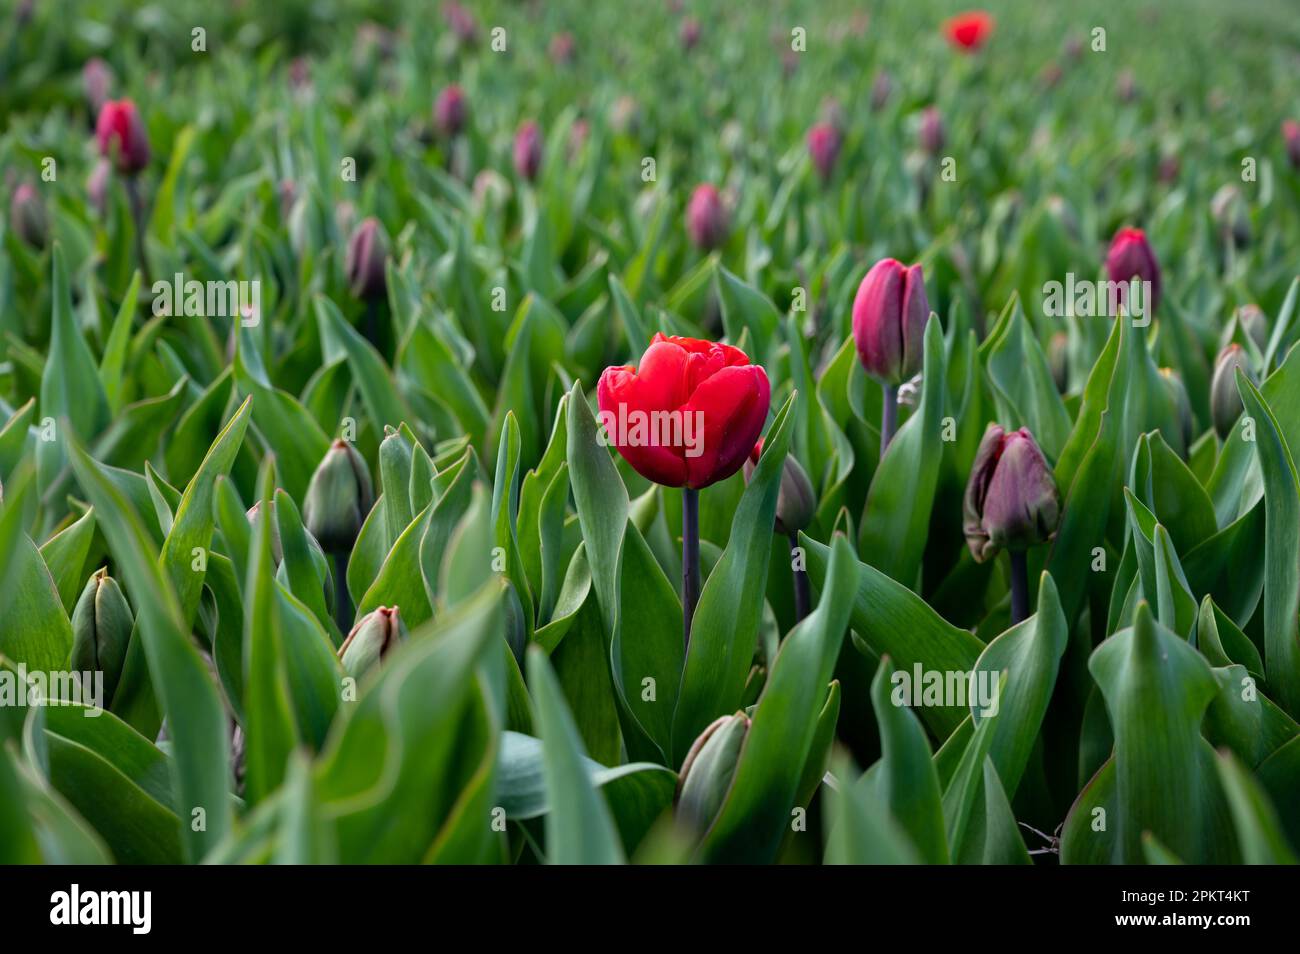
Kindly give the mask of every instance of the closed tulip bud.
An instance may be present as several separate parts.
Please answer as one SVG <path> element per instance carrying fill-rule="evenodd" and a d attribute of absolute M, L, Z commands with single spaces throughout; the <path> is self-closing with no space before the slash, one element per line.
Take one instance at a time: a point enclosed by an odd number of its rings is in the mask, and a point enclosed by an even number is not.
<path fill-rule="evenodd" d="M 689 234 L 694 244 L 701 250 L 706 252 L 714 250 L 724 244 L 729 231 L 729 214 L 721 194 L 716 187 L 708 183 L 703 183 L 696 187 L 689 201 L 687 212 L 687 225 Z"/>
<path fill-rule="evenodd" d="M 1239 325 L 1245 331 L 1261 352 L 1266 351 L 1271 333 L 1267 316 L 1258 305 L 1252 303 L 1240 307 L 1235 314 Z"/>
<path fill-rule="evenodd" d="M 701 489 L 731 476 L 741 469 L 761 432 L 770 406 L 770 384 L 763 367 L 751 364 L 746 353 L 730 345 L 657 333 L 637 366 L 607 367 L 597 383 L 597 397 L 604 437 L 642 477 L 665 486 Z"/>
<path fill-rule="evenodd" d="M 1130 103 L 1136 98 L 1137 92 L 1135 77 L 1131 70 L 1125 69 L 1118 74 L 1116 81 L 1116 94 L 1121 103 Z"/>
<path fill-rule="evenodd" d="M 1068 388 L 1068 335 L 1064 332 L 1055 332 L 1049 341 L 1048 356 L 1049 365 L 1057 391 L 1064 395 Z"/>
<path fill-rule="evenodd" d="M 95 164 L 87 180 L 87 192 L 90 203 L 99 215 L 104 216 L 107 210 L 108 193 L 111 171 L 111 165 L 108 160 L 101 158 Z"/>
<path fill-rule="evenodd" d="M 689 52 L 697 46 L 702 34 L 702 29 L 699 21 L 692 17 L 688 17 L 682 21 L 679 30 L 680 41 L 684 49 Z"/>
<path fill-rule="evenodd" d="M 1161 292 L 1161 273 L 1156 257 L 1142 229 L 1124 227 L 1116 233 L 1109 248 L 1105 264 L 1110 282 L 1122 284 L 1119 292 L 1121 302 L 1126 300 L 1129 281 L 1136 279 L 1150 284 L 1150 300 L 1147 304 L 1149 315 L 1157 310 Z"/>
<path fill-rule="evenodd" d="M 890 75 L 886 70 L 881 70 L 876 74 L 871 91 L 871 110 L 878 112 L 886 105 L 893 89 L 893 83 Z"/>
<path fill-rule="evenodd" d="M 1220 234 L 1226 240 L 1230 237 L 1236 247 L 1244 247 L 1249 244 L 1251 237 L 1251 225 L 1246 202 L 1239 189 L 1230 183 L 1221 187 L 1212 198 L 1210 206 L 1211 215 Z"/>
<path fill-rule="evenodd" d="M 1235 372 L 1239 367 L 1252 383 L 1257 382 L 1250 368 L 1247 354 L 1239 344 L 1231 343 L 1221 351 L 1216 360 L 1211 381 L 1210 398 L 1212 423 L 1220 438 L 1226 440 L 1244 409 L 1243 403 L 1236 381 Z"/>
<path fill-rule="evenodd" d="M 1181 170 L 1181 163 L 1179 157 L 1173 154 L 1167 154 L 1160 159 L 1157 170 L 1157 178 L 1163 184 L 1170 185 L 1177 181 Z"/>
<path fill-rule="evenodd" d="M 816 512 L 816 495 L 808 475 L 792 454 L 786 455 L 781 479 L 774 530 L 786 536 L 804 529 L 808 526 Z M 760 437 L 743 466 L 745 482 L 750 482 L 762 452 L 764 441 Z"/>
<path fill-rule="evenodd" d="M 338 653 L 344 672 L 355 678 L 359 678 L 377 666 L 396 646 L 407 638 L 408 633 L 396 606 L 390 608 L 381 606 L 360 618 L 352 629 L 340 647 Z"/>
<path fill-rule="evenodd" d="M 459 3 L 452 1 L 445 6 L 444 13 L 446 21 L 459 42 L 463 45 L 473 45 L 477 39 L 477 22 L 471 12 Z"/>
<path fill-rule="evenodd" d="M 14 191 L 11 202 L 10 215 L 10 224 L 14 233 L 31 247 L 41 249 L 45 247 L 49 236 L 49 223 L 46 208 L 41 196 L 36 187 L 29 183 L 22 183 Z"/>
<path fill-rule="evenodd" d="M 464 92 L 459 85 L 453 84 L 441 90 L 436 98 L 434 112 L 435 126 L 444 137 L 455 137 L 463 130 L 467 115 L 467 109 Z"/>
<path fill-rule="evenodd" d="M 288 75 L 290 86 L 296 93 L 304 93 L 309 91 L 311 87 L 311 62 L 306 56 L 297 56 L 290 61 Z"/>
<path fill-rule="evenodd" d="M 113 80 L 112 70 L 104 60 L 96 57 L 88 61 L 83 67 L 82 74 L 84 91 L 88 105 L 92 114 L 98 116 L 103 106 L 108 100 Z"/>
<path fill-rule="evenodd" d="M 146 130 L 133 101 L 128 98 L 117 101 L 106 101 L 100 111 L 96 127 L 96 137 L 100 154 L 114 162 L 118 171 L 126 175 L 135 175 L 148 165 L 151 154 Z"/>
<path fill-rule="evenodd" d="M 1287 155 L 1291 166 L 1296 169 L 1300 169 L 1300 122 L 1288 119 L 1282 123 L 1282 129 Z"/>
<path fill-rule="evenodd" d="M 610 125 L 617 133 L 634 135 L 639 132 L 642 124 L 642 113 L 636 98 L 625 94 L 618 97 L 610 107 L 609 116 Z"/>
<path fill-rule="evenodd" d="M 963 504 L 963 530 L 971 553 L 977 562 L 985 562 L 1003 549 L 1021 551 L 1050 539 L 1056 531 L 1060 515 L 1060 499 L 1052 471 L 1028 429 L 1007 432 L 996 424 L 990 424 L 979 446 L 966 489 Z"/>
<path fill-rule="evenodd" d="M 813 163 L 823 182 L 830 180 L 842 144 L 840 131 L 831 123 L 818 123 L 809 131 L 807 141 L 808 150 Z"/>
<path fill-rule="evenodd" d="M 922 367 L 924 329 L 930 315 L 930 308 L 926 294 L 922 269 L 919 264 L 908 267 L 893 259 L 883 259 L 875 264 L 861 282 L 855 297 L 852 312 L 852 331 L 859 358 L 869 374 L 889 385 L 896 386 L 913 377 Z"/>
<path fill-rule="evenodd" d="M 557 34 L 552 37 L 549 47 L 549 54 L 553 63 L 560 66 L 570 65 L 574 61 L 576 50 L 576 42 L 574 36 L 566 31 Z"/>
<path fill-rule="evenodd" d="M 513 158 L 515 170 L 520 177 L 531 182 L 536 180 L 541 166 L 543 145 L 540 128 L 535 121 L 528 120 L 521 125 L 516 134 L 513 146 Z"/>
<path fill-rule="evenodd" d="M 374 502 L 373 485 L 369 471 L 363 458 L 347 441 L 335 440 L 312 476 L 305 496 L 302 515 L 304 524 L 326 552 L 334 554 L 349 553 Z"/>
<path fill-rule="evenodd" d="M 386 294 L 386 275 L 387 241 L 381 224 L 375 217 L 367 217 L 354 230 L 348 242 L 345 259 L 345 269 L 350 289 L 355 297 L 365 300 L 383 298 Z"/>
<path fill-rule="evenodd" d="M 111 702 L 120 679 L 134 622 L 131 610 L 116 581 L 102 568 L 92 574 L 75 605 L 71 619 L 73 634 L 70 668 L 78 672 L 102 671 L 104 680 L 104 706 Z"/>
<path fill-rule="evenodd" d="M 1085 47 L 1084 38 L 1078 32 L 1073 32 L 1068 35 L 1064 41 L 1063 50 L 1065 57 L 1072 62 L 1077 62 L 1082 56 Z"/>
<path fill-rule="evenodd" d="M 1190 448 L 1194 438 L 1194 419 L 1189 394 L 1181 378 L 1173 369 L 1165 367 L 1159 369 L 1161 378 L 1170 394 L 1176 408 L 1178 416 L 1181 436 L 1184 448 Z"/>
<path fill-rule="evenodd" d="M 937 108 L 929 105 L 923 112 L 919 128 L 919 140 L 922 150 L 931 155 L 936 155 L 942 150 L 946 140 L 946 134 L 942 117 Z"/>
<path fill-rule="evenodd" d="M 720 717 L 708 726 L 693 743 L 681 767 L 676 794 L 676 818 L 692 832 L 706 831 L 720 809 L 736 771 L 741 750 L 752 721 L 741 711 L 733 715 Z"/>

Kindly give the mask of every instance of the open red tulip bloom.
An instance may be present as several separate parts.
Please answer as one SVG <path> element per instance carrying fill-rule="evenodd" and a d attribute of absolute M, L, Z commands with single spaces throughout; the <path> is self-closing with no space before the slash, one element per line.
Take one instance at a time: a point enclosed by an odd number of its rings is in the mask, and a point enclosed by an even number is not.
<path fill-rule="evenodd" d="M 700 489 L 731 476 L 741 467 L 761 432 L 769 410 L 770 386 L 766 373 L 741 350 L 725 344 L 657 333 L 637 366 L 607 367 L 598 382 L 597 397 L 608 440 L 640 475 L 662 485 Z"/>
<path fill-rule="evenodd" d="M 985 11 L 971 11 L 956 15 L 944 23 L 944 31 L 949 41 L 956 47 L 964 51 L 975 51 L 984 45 L 993 32 L 994 18 Z"/>

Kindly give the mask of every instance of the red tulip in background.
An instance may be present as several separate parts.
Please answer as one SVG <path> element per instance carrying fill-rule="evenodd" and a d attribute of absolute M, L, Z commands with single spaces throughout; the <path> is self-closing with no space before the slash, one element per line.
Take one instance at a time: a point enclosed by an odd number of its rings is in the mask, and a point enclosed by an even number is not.
<path fill-rule="evenodd" d="M 828 122 L 816 124 L 809 132 L 807 140 L 808 150 L 814 165 L 823 181 L 829 181 L 842 145 L 841 134 L 835 126 Z"/>
<path fill-rule="evenodd" d="M 521 177 L 529 181 L 534 181 L 538 175 L 542 158 L 542 140 L 540 128 L 535 121 L 529 120 L 521 125 L 515 137 L 513 151 L 514 164 L 517 172 Z"/>
<path fill-rule="evenodd" d="M 730 476 L 742 467 L 766 421 L 770 399 L 770 385 L 763 367 L 751 363 L 745 352 L 729 345 L 657 333 L 637 366 L 608 367 L 599 379 L 597 394 L 602 423 L 610 442 L 638 473 L 657 484 L 701 489 Z"/>
<path fill-rule="evenodd" d="M 951 44 L 960 50 L 972 52 L 981 48 L 992 34 L 994 23 L 993 17 L 985 11 L 972 11 L 958 14 L 944 23 L 944 32 Z"/>
<path fill-rule="evenodd" d="M 1110 282 L 1123 283 L 1125 287 L 1120 290 L 1121 302 L 1127 292 L 1127 283 L 1135 278 L 1150 283 L 1150 300 L 1147 314 L 1154 313 L 1158 306 L 1161 290 L 1161 280 L 1160 269 L 1154 253 L 1143 231 L 1137 228 L 1126 227 L 1120 229 L 1113 238 L 1106 259 L 1106 268 Z"/>
<path fill-rule="evenodd" d="M 102 155 L 113 160 L 119 172 L 132 176 L 147 166 L 150 158 L 150 148 L 146 132 L 135 105 L 130 99 L 105 102 L 100 111 L 96 127 L 96 136 L 99 150 Z"/>
<path fill-rule="evenodd" d="M 720 193 L 716 187 L 708 183 L 703 183 L 696 188 L 689 201 L 687 212 L 687 225 L 690 236 L 695 245 L 703 251 L 710 251 L 719 247 L 725 242 L 729 228 L 729 217 L 727 209 Z"/>

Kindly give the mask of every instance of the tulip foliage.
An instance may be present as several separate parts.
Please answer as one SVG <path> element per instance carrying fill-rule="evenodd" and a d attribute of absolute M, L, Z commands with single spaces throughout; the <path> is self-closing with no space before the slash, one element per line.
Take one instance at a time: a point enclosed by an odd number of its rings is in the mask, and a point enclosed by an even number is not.
<path fill-rule="evenodd" d="M 1210 3 L 1198 13 L 1016 2 L 955 17 L 946 3 L 775 5 L 761 13 L 736 4 L 394 4 L 381 25 L 358 3 L 338 3 L 327 23 L 303 3 L 207 6 L 184 0 L 157 7 L 146 44 L 117 44 L 103 23 L 69 32 L 56 5 L 39 5 L 7 44 L 0 147 L 8 200 L 0 251 L 0 862 L 239 863 L 1276 863 L 1300 857 L 1300 280 L 1300 128 L 1288 113 L 1290 11 Z"/>

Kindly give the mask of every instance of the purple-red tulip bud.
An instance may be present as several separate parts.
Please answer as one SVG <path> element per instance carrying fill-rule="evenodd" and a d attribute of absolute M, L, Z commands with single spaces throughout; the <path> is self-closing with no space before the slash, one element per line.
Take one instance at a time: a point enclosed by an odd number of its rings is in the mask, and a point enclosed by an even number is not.
<path fill-rule="evenodd" d="M 808 133 L 807 144 L 811 159 L 821 178 L 824 182 L 830 179 L 842 145 L 842 139 L 839 130 L 829 122 L 823 122 L 812 127 Z"/>
<path fill-rule="evenodd" d="M 350 288 L 355 297 L 365 300 L 380 298 L 386 296 L 386 273 L 387 241 L 381 224 L 375 217 L 368 217 L 359 224 L 350 237 L 346 251 L 345 268 Z"/>
<path fill-rule="evenodd" d="M 856 293 L 852 313 L 852 331 L 859 358 L 869 374 L 887 384 L 895 386 L 911 378 L 922 369 L 924 330 L 930 315 L 930 308 L 925 289 L 922 268 L 919 264 L 908 267 L 893 259 L 883 259 L 875 264 L 864 277 Z"/>
<path fill-rule="evenodd" d="M 922 150 L 931 155 L 936 155 L 943 149 L 946 139 L 946 133 L 941 114 L 935 106 L 928 106 L 922 114 L 919 130 L 919 140 Z"/>
<path fill-rule="evenodd" d="M 45 248 L 49 235 L 49 219 L 44 202 L 39 192 L 31 183 L 22 183 L 16 188 L 11 199 L 10 218 L 10 225 L 14 233 L 30 246 L 37 249 Z"/>
<path fill-rule="evenodd" d="M 885 106 L 892 92 L 893 84 L 890 74 L 885 69 L 877 73 L 872 86 L 871 95 L 871 110 L 878 112 Z"/>
<path fill-rule="evenodd" d="M 136 174 L 148 165 L 151 153 L 146 131 L 134 102 L 129 99 L 107 101 L 100 110 L 96 127 L 96 136 L 100 154 L 114 162 L 119 172 L 128 175 Z"/>
<path fill-rule="evenodd" d="M 963 504 L 963 529 L 970 550 L 976 562 L 983 562 L 995 556 L 1002 549 L 1021 551 L 1051 539 L 1058 525 L 1061 507 L 1059 495 L 1051 469 L 1028 429 L 1007 432 L 997 424 L 990 424 L 979 446 L 966 489 Z"/>
<path fill-rule="evenodd" d="M 453 84 L 442 89 L 436 98 L 434 110 L 435 125 L 444 137 L 455 137 L 463 130 L 467 116 L 467 106 L 464 92 L 459 85 Z"/>
<path fill-rule="evenodd" d="M 87 180 L 87 191 L 90 203 L 99 215 L 103 216 L 107 211 L 108 191 L 111 172 L 111 164 L 108 159 L 100 158 L 94 166 Z"/>
<path fill-rule="evenodd" d="M 105 61 L 97 57 L 86 62 L 82 72 L 84 91 L 91 112 L 97 116 L 108 99 L 113 80 L 113 75 L 111 69 Z"/>
<path fill-rule="evenodd" d="M 697 186 L 690 199 L 687 210 L 687 226 L 689 234 L 694 244 L 703 251 L 708 252 L 720 247 L 726 240 L 729 230 L 729 214 L 725 203 L 719 190 L 710 183 L 704 183 Z"/>
<path fill-rule="evenodd" d="M 536 180 L 541 166 L 543 145 L 540 128 L 535 121 L 528 120 L 521 125 L 516 134 L 513 146 L 513 160 L 517 175 L 531 182 Z"/>
<path fill-rule="evenodd" d="M 1288 159 L 1293 168 L 1300 169 L 1300 122 L 1288 119 L 1283 122 L 1282 129 Z"/>
<path fill-rule="evenodd" d="M 553 63 L 562 66 L 570 65 L 574 60 L 576 52 L 576 42 L 573 34 L 566 31 L 557 34 L 552 37 L 549 47 L 549 54 Z"/>
<path fill-rule="evenodd" d="M 1134 279 L 1150 283 L 1150 300 L 1147 304 L 1149 315 L 1157 310 L 1161 292 L 1161 275 L 1156 257 L 1143 231 L 1137 228 L 1126 227 L 1120 229 L 1113 238 L 1106 259 L 1106 268 L 1110 282 L 1121 283 L 1120 300 L 1125 301 L 1128 291 L 1128 283 Z"/>
<path fill-rule="evenodd" d="M 688 17 L 681 22 L 679 33 L 681 43 L 684 49 L 689 52 L 697 46 L 701 37 L 702 29 L 699 21 L 692 17 Z"/>

